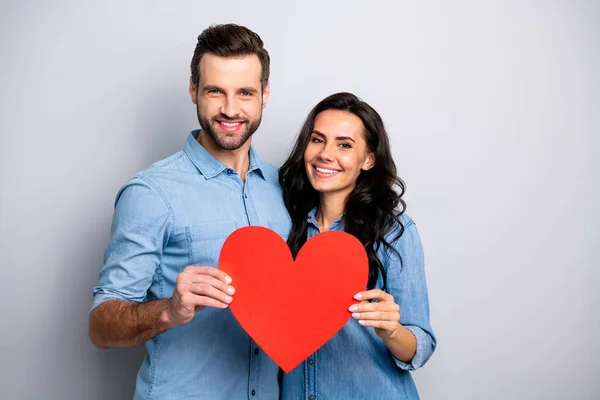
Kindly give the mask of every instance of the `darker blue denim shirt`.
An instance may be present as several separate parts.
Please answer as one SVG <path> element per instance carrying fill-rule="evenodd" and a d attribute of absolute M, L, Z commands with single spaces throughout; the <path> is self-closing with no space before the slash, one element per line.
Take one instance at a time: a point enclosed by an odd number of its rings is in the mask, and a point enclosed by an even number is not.
<path fill-rule="evenodd" d="M 397 241 L 392 242 L 392 238 L 398 233 L 398 226 L 387 235 L 386 239 L 398 252 L 402 260 L 393 252 L 380 247 L 378 254 L 387 274 L 387 292 L 391 294 L 401 309 L 400 323 L 413 333 L 417 341 L 416 353 L 410 363 L 403 362 L 393 356 L 383 341 L 376 334 L 373 328 L 360 326 L 356 320 L 351 318 L 336 335 L 306 360 L 283 378 L 282 396 L 284 400 L 393 399 L 401 400 L 419 399 L 418 393 L 410 372 L 423 366 L 435 351 L 436 339 L 430 324 L 429 304 L 422 245 L 415 223 L 405 214 L 400 217 L 405 231 Z M 316 207 L 308 215 L 308 238 L 320 233 L 316 218 Z M 342 216 L 331 225 L 330 230 L 343 230 Z M 376 287 L 382 287 L 381 275 Z"/>

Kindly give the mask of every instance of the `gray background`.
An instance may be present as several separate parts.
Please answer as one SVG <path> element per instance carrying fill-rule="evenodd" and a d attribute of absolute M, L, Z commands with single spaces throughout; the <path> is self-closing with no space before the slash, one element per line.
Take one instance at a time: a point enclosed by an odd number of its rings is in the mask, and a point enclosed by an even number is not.
<path fill-rule="evenodd" d="M 272 96 L 253 143 L 267 161 L 281 165 L 306 114 L 322 97 L 337 91 L 352 91 L 373 105 L 385 119 L 400 172 L 408 185 L 408 213 L 417 221 L 425 246 L 433 325 L 439 338 L 439 348 L 428 365 L 414 374 L 423 399 L 591 399 L 600 397 L 597 361 L 599 353 L 598 271 L 599 241 L 600 1 L 416 1 L 309 1 L 293 3 L 258 1 L 97 1 L 2 1 L 0 8 L 0 191 L 1 316 L 0 399 L 130 399 L 143 349 L 98 351 L 87 339 L 87 316 L 109 231 L 114 197 L 119 187 L 134 173 L 181 148 L 189 131 L 198 125 L 187 91 L 190 61 L 197 34 L 211 23 L 238 22 L 259 32 L 272 56 Z"/>

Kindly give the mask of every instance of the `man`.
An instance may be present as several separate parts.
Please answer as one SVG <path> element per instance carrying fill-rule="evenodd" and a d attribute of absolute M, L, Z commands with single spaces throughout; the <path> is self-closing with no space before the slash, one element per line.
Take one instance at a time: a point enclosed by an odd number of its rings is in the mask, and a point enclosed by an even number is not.
<path fill-rule="evenodd" d="M 251 137 L 258 127 L 270 94 L 269 79 L 270 58 L 259 36 L 245 27 L 230 24 L 210 27 L 200 34 L 192 60 L 189 93 L 196 108 L 201 130 L 190 133 L 183 150 L 159 162 L 132 178 L 118 193 L 109 243 L 90 315 L 89 337 L 100 348 L 136 346 L 145 342 L 147 353 L 137 377 L 135 399 L 277 399 L 279 394 L 276 364 L 258 348 L 235 320 L 227 305 L 235 298 L 235 285 L 225 272 L 216 268 L 221 247 L 227 236 L 237 228 L 249 225 L 259 225 L 273 229 L 286 239 L 291 223 L 281 196 L 276 167 L 264 164 L 251 147 Z"/>

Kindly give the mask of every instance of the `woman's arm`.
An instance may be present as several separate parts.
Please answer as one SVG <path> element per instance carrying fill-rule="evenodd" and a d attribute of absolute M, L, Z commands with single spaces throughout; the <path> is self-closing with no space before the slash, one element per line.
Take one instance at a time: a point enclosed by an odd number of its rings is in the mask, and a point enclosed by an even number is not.
<path fill-rule="evenodd" d="M 434 352 L 436 345 L 436 339 L 430 324 L 429 311 L 429 303 L 424 264 L 422 245 L 415 223 L 407 217 L 403 217 L 405 228 L 402 236 L 392 244 L 401 257 L 392 250 L 386 260 L 387 284 L 387 294 L 377 289 L 356 294 L 362 296 L 360 304 L 355 304 L 351 309 L 354 318 L 363 321 L 364 326 L 374 327 L 377 333 L 385 342 L 399 367 L 408 370 L 414 370 L 424 365 Z M 378 302 L 367 302 L 368 299 L 378 299 Z"/>

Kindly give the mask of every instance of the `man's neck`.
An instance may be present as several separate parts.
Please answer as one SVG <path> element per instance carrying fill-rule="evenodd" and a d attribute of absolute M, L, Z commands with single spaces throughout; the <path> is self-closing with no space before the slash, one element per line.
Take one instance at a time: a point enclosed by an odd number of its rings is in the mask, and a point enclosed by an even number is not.
<path fill-rule="evenodd" d="M 200 145 L 227 167 L 234 169 L 240 176 L 243 182 L 245 182 L 245 178 L 250 166 L 249 153 L 251 142 L 251 137 L 239 148 L 235 150 L 225 150 L 216 145 L 216 143 L 207 135 L 200 131 L 196 140 Z"/>

